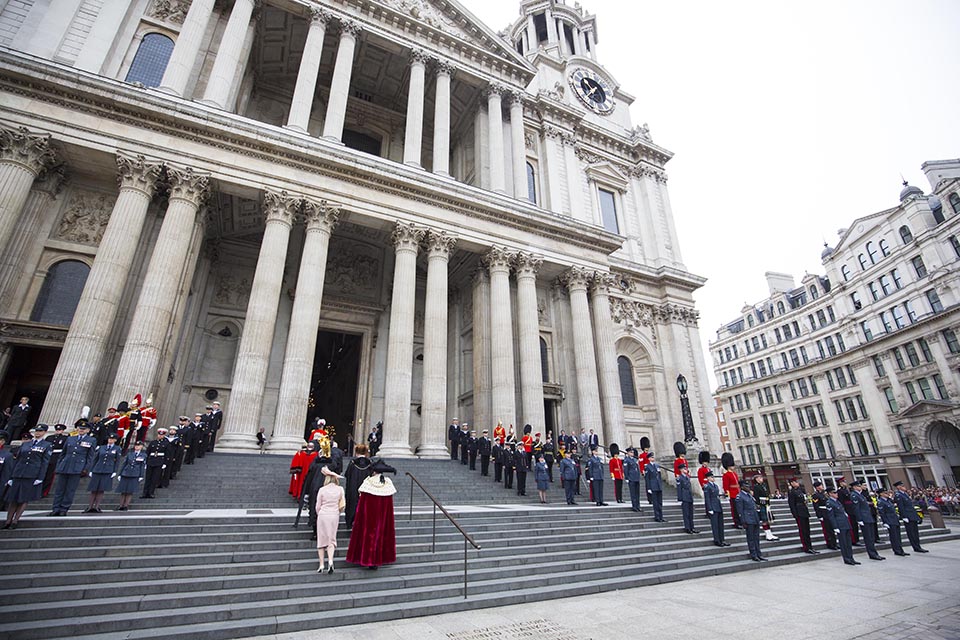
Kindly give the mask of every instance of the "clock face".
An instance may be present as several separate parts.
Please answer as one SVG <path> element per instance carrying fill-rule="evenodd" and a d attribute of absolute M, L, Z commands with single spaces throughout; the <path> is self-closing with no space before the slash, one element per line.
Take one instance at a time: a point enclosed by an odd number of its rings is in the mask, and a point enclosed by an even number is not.
<path fill-rule="evenodd" d="M 603 77 L 588 69 L 582 68 L 577 68 L 570 74 L 569 81 L 574 91 L 583 104 L 597 113 L 603 115 L 611 113 L 615 107 L 612 89 Z"/>

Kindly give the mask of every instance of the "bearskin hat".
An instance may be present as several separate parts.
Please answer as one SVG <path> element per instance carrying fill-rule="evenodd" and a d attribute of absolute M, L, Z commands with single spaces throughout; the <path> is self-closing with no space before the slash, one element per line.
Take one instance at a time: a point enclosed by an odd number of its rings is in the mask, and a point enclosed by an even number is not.
<path fill-rule="evenodd" d="M 704 450 L 699 452 L 698 457 L 698 462 L 702 464 L 703 463 L 709 463 L 711 459 L 711 455 L 710 455 L 709 451 Z"/>
<path fill-rule="evenodd" d="M 735 463 L 733 455 L 731 452 L 724 452 L 721 457 L 721 466 L 725 469 L 735 466 Z"/>
<path fill-rule="evenodd" d="M 531 433 L 532 431 L 532 427 L 530 424 L 526 424 L 523 429 L 523 433 L 526 435 Z"/>
<path fill-rule="evenodd" d="M 619 455 L 620 451 L 619 445 L 615 443 L 611 443 L 609 446 L 609 451 L 610 455 L 615 457 Z"/>
<path fill-rule="evenodd" d="M 688 452 L 684 443 L 679 441 L 674 443 L 673 448 L 676 456 L 684 455 Z"/>
<path fill-rule="evenodd" d="M 640 446 L 641 450 L 646 450 L 650 449 L 651 445 L 649 437 L 643 436 L 645 437 L 641 437 L 640 442 Z"/>

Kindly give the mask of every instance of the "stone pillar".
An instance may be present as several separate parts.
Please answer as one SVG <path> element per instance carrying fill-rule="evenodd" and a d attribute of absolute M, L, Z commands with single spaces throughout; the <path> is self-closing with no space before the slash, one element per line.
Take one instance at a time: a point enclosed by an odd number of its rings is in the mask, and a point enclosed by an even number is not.
<path fill-rule="evenodd" d="M 214 8 L 215 0 L 193 0 L 185 18 L 159 87 L 159 90 L 179 96 L 183 96 L 192 71 L 196 63 L 205 33 Z"/>
<path fill-rule="evenodd" d="M 502 421 L 505 427 L 513 423 L 519 433 L 521 425 L 517 425 L 515 402 L 516 391 L 515 386 L 513 335 L 509 275 L 513 255 L 504 247 L 493 246 L 483 259 L 490 273 L 490 339 L 492 378 L 492 422 Z"/>
<path fill-rule="evenodd" d="M 136 305 L 132 321 L 127 335 L 110 398 L 112 402 L 131 401 L 138 392 L 147 397 L 155 393 L 158 367 L 162 361 L 164 346 L 180 286 L 182 272 L 189 259 L 188 255 L 199 208 L 208 195 L 208 177 L 194 172 L 192 168 L 183 169 L 167 166 L 167 175 L 170 180 L 169 202 Z"/>
<path fill-rule="evenodd" d="M 229 407 L 225 414 L 224 432 L 219 441 L 223 449 L 242 450 L 253 450 L 257 448 L 255 435 L 260 424 L 262 402 L 278 310 L 289 238 L 294 216 L 300 208 L 301 200 L 283 192 L 277 193 L 269 191 L 264 193 L 265 229 L 248 303 L 233 376 Z"/>
<path fill-rule="evenodd" d="M 583 50 L 584 46 L 583 39 L 583 35 L 579 28 L 574 28 L 573 32 L 574 38 L 574 49 L 573 53 L 576 55 L 583 55 Z"/>
<path fill-rule="evenodd" d="M 590 312 L 587 297 L 587 288 L 593 273 L 575 265 L 563 274 L 562 278 L 568 289 L 570 297 L 575 361 L 580 417 L 580 427 L 587 430 L 593 429 L 599 434 L 603 434 L 594 345 L 590 320 Z"/>
<path fill-rule="evenodd" d="M 17 130 L 0 128 L 0 253 L 4 251 L 19 222 L 21 213 L 34 181 L 44 168 L 52 165 L 55 160 L 55 153 L 49 146 L 50 135 L 34 135 L 22 127 Z"/>
<path fill-rule="evenodd" d="M 520 91 L 511 92 L 510 118 L 512 153 L 512 164 L 514 195 L 517 199 L 528 200 L 529 195 L 527 181 L 525 132 L 523 110 L 523 95 Z"/>
<path fill-rule="evenodd" d="M 425 76 L 425 70 L 428 57 L 425 51 L 415 48 L 411 53 L 410 69 L 403 158 L 405 164 L 421 167 L 424 108 Z"/>
<path fill-rule="evenodd" d="M 255 4 L 255 0 L 235 0 L 227 25 L 223 34 L 213 67 L 211 71 L 202 102 L 206 103 L 221 109 L 226 109 L 236 72 L 241 63 L 241 54 Z"/>
<path fill-rule="evenodd" d="M 541 257 L 519 252 L 515 257 L 514 264 L 517 282 L 517 314 L 520 366 L 521 408 L 521 422 L 533 425 L 535 432 L 545 430 L 542 365 L 540 355 L 539 315 L 536 288 L 536 277 L 542 261 Z"/>
<path fill-rule="evenodd" d="M 80 407 L 91 402 L 91 391 L 101 370 L 104 354 L 111 335 L 119 304 L 139 242 L 144 222 L 161 168 L 159 164 L 148 162 L 143 156 L 131 157 L 117 155 L 119 193 L 93 263 L 46 396 L 40 421 L 49 424 L 61 422 L 71 424 L 79 415 Z"/>
<path fill-rule="evenodd" d="M 475 271 L 473 280 L 472 329 L 473 363 L 473 420 L 476 425 L 480 425 L 480 429 L 486 428 L 492 431 L 493 421 L 491 414 L 491 400 L 490 333 L 491 314 L 490 309 L 490 280 L 485 268 L 481 267 Z"/>
<path fill-rule="evenodd" d="M 289 115 L 286 127 L 303 133 L 307 132 L 315 95 L 316 85 L 327 22 L 331 18 L 330 14 L 321 8 L 313 6 L 309 8 L 310 16 L 310 24 L 301 60 Z"/>
<path fill-rule="evenodd" d="M 433 158 L 433 172 L 442 175 L 449 175 L 450 135 L 450 100 L 452 65 L 445 61 L 438 61 L 436 71 L 435 108 L 434 119 Z"/>
<path fill-rule="evenodd" d="M 551 125 L 544 125 L 544 133 L 543 137 L 544 147 L 544 153 L 542 157 L 546 164 L 546 185 L 541 188 L 542 195 L 546 195 L 545 202 L 541 202 L 541 206 L 547 208 L 556 213 L 563 213 L 563 208 L 561 186 L 561 176 L 560 167 L 565 161 L 564 151 L 562 147 L 564 132 L 560 129 Z"/>
<path fill-rule="evenodd" d="M 613 322 L 610 310 L 609 291 L 615 282 L 612 274 L 596 272 L 593 277 L 591 306 L 600 390 L 600 396 L 603 412 L 603 436 L 606 443 L 617 443 L 622 447 L 626 447 L 626 434 L 623 410 L 623 403 L 619 383 L 619 372 L 613 334 Z"/>
<path fill-rule="evenodd" d="M 340 209 L 323 201 L 304 200 L 306 236 L 302 253 L 281 378 L 277 415 L 268 450 L 279 453 L 294 453 L 304 441 L 304 433 L 321 309 L 321 305 L 330 237 L 340 215 Z"/>
<path fill-rule="evenodd" d="M 506 91 L 503 86 L 496 84 L 491 84 L 486 91 L 488 106 L 488 123 L 489 139 L 488 144 L 490 168 L 490 189 L 501 193 L 505 192 L 505 168 L 503 142 L 502 94 Z"/>
<path fill-rule="evenodd" d="M 359 24 L 347 19 L 340 19 L 340 38 L 336 58 L 323 130 L 323 137 L 340 141 L 344 123 L 357 36 L 361 30 Z"/>
<path fill-rule="evenodd" d="M 391 307 L 385 398 L 383 444 L 380 451 L 384 457 L 410 457 L 414 454 L 409 443 L 410 427 L 410 413 L 416 283 L 416 260 L 420 242 L 426 230 L 399 221 L 393 233 L 395 248 L 395 263 Z"/>
<path fill-rule="evenodd" d="M 448 458 L 446 425 L 447 413 L 448 289 L 448 268 L 449 258 L 457 239 L 443 232 L 430 231 L 427 239 L 428 261 L 426 298 L 424 325 L 424 359 L 423 366 L 421 446 L 417 453 L 423 457 L 438 458 Z"/>
<path fill-rule="evenodd" d="M 527 20 L 526 30 L 530 48 L 527 53 L 531 53 L 536 52 L 539 47 L 539 42 L 536 31 L 533 14 L 529 14 Z"/>
<path fill-rule="evenodd" d="M 13 346 L 8 343 L 0 342 L 0 383 L 5 379 L 8 368 L 12 358 Z"/>
<path fill-rule="evenodd" d="M 556 44 L 559 42 L 559 38 L 556 21 L 550 9 L 546 9 L 544 15 L 546 23 L 548 40 L 548 44 Z"/>

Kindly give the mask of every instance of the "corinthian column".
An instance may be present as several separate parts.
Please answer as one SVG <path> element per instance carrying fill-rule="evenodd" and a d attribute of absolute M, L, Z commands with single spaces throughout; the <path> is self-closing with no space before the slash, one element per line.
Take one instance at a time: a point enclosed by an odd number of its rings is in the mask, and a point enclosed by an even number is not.
<path fill-rule="evenodd" d="M 222 109 L 226 109 L 228 100 L 236 73 L 241 63 L 241 55 L 245 38 L 255 6 L 255 0 L 235 0 L 227 25 L 224 31 L 208 81 L 204 95 L 203 102 L 207 103 Z"/>
<path fill-rule="evenodd" d="M 40 421 L 49 424 L 70 423 L 77 418 L 81 405 L 92 403 L 91 392 L 101 368 L 107 343 L 110 339 L 119 304 L 135 254 L 133 248 L 139 245 L 143 225 L 161 168 L 159 164 L 148 162 L 143 156 L 131 157 L 117 155 L 120 190 L 85 285 L 46 396 Z"/>
<path fill-rule="evenodd" d="M 405 131 L 404 152 L 404 163 L 420 167 L 421 159 L 424 107 L 425 75 L 425 67 L 428 57 L 425 51 L 415 49 L 411 52 L 410 73 Z"/>
<path fill-rule="evenodd" d="M 450 133 L 450 97 L 452 66 L 448 61 L 438 61 L 436 68 L 435 104 L 434 123 L 433 156 L 433 172 L 438 174 L 449 175 Z"/>
<path fill-rule="evenodd" d="M 536 277 L 542 261 L 541 257 L 523 253 L 518 253 L 514 261 L 517 283 L 517 315 L 520 362 L 521 422 L 533 425 L 536 430 L 545 428 L 545 421 L 543 397 L 542 366 L 540 355 L 539 316 L 536 291 Z"/>
<path fill-rule="evenodd" d="M 424 360 L 423 365 L 421 446 L 416 453 L 424 457 L 443 458 L 448 456 L 446 445 L 446 421 L 448 310 L 448 264 L 450 255 L 457 239 L 442 232 L 431 231 L 427 237 L 428 263 L 424 334 Z"/>
<path fill-rule="evenodd" d="M 420 242 L 426 230 L 398 221 L 393 233 L 395 248 L 395 262 L 387 359 L 383 443 L 380 452 L 387 457 L 410 457 L 414 454 L 409 441 L 410 429 L 410 407 L 412 388 L 412 369 L 416 279 L 416 260 Z"/>
<path fill-rule="evenodd" d="M 489 156 L 491 183 L 491 189 L 501 193 L 505 192 L 505 164 L 504 159 L 503 136 L 502 95 L 506 90 L 502 85 L 492 84 L 487 87 L 486 92 L 488 104 Z"/>
<path fill-rule="evenodd" d="M 331 17 L 329 13 L 319 7 L 310 7 L 310 25 L 301 60 L 287 124 L 286 127 L 306 134 L 314 101 L 317 79 L 327 23 Z"/>
<path fill-rule="evenodd" d="M 179 168 L 167 166 L 167 175 L 170 180 L 169 202 L 140 293 L 121 357 L 110 398 L 114 402 L 132 399 L 137 392 L 147 397 L 156 390 L 157 370 L 162 360 L 164 343 L 167 335 L 181 282 L 183 270 L 188 261 L 188 254 L 199 208 L 208 195 L 208 177 L 194 172 L 192 168 Z"/>
<path fill-rule="evenodd" d="M 196 63 L 209 20 L 213 12 L 215 0 L 192 0 L 160 84 L 159 89 L 178 96 L 183 96 L 191 73 Z"/>
<path fill-rule="evenodd" d="M 512 156 L 512 167 L 514 187 L 514 196 L 519 199 L 527 200 L 529 195 L 528 191 L 526 167 L 526 150 L 522 92 L 516 91 L 511 93 L 510 116 Z"/>
<path fill-rule="evenodd" d="M 0 252 L 3 252 L 19 221 L 20 215 L 34 181 L 44 168 L 53 164 L 55 160 L 55 154 L 49 145 L 49 135 L 33 135 L 26 128 L 12 129 L 0 128 Z"/>
<path fill-rule="evenodd" d="M 230 402 L 225 417 L 224 433 L 219 442 L 224 449 L 253 450 L 257 448 L 255 434 L 259 425 L 264 390 L 278 309 L 290 232 L 295 214 L 299 211 L 301 201 L 285 192 L 277 193 L 268 191 L 263 195 L 266 223 L 256 270 L 251 290 L 233 376 Z"/>
<path fill-rule="evenodd" d="M 340 141 L 344 123 L 357 36 L 361 30 L 360 26 L 351 20 L 340 19 L 340 37 L 329 96 L 323 131 L 323 137 Z"/>
<path fill-rule="evenodd" d="M 325 201 L 304 200 L 306 235 L 301 260 L 282 372 L 276 421 L 269 447 L 272 452 L 292 453 L 302 444 L 317 340 L 330 236 L 340 216 L 340 207 L 328 205 Z"/>
<path fill-rule="evenodd" d="M 474 272 L 473 287 L 472 343 L 473 351 L 473 422 L 490 430 L 493 425 L 491 414 L 491 397 L 490 334 L 491 315 L 490 302 L 490 280 L 485 268 L 481 267 Z"/>
<path fill-rule="evenodd" d="M 609 290 L 615 284 L 612 274 L 596 272 L 593 277 L 591 306 L 600 389 L 600 396 L 603 412 L 604 439 L 606 443 L 617 443 L 624 447 L 626 436 L 616 352 L 613 337 L 613 323 L 610 311 Z"/>
<path fill-rule="evenodd" d="M 513 256 L 505 247 L 492 247 L 484 259 L 490 274 L 490 330 L 492 381 L 492 419 L 502 421 L 505 427 L 511 424 L 516 425 L 514 356 L 509 274 Z"/>
<path fill-rule="evenodd" d="M 569 291 L 571 306 L 574 349 L 580 416 L 580 428 L 585 429 L 595 429 L 597 433 L 603 433 L 597 376 L 596 363 L 587 296 L 587 288 L 593 273 L 579 267 L 572 267 L 561 276 Z"/>

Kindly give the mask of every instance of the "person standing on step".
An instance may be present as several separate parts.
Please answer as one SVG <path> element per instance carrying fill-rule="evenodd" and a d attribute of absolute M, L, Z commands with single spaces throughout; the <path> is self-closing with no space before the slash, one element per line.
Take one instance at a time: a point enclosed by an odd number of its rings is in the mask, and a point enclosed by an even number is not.
<path fill-rule="evenodd" d="M 529 470 L 530 459 L 532 455 L 534 438 L 531 434 L 532 430 L 532 426 L 529 424 L 524 425 L 523 435 L 520 441 L 520 446 L 525 453 L 524 458 L 528 465 L 527 469 Z"/>
<path fill-rule="evenodd" d="M 904 524 L 908 538 L 914 551 L 918 553 L 926 553 L 929 552 L 920 546 L 919 528 L 920 519 L 916 511 L 913 500 L 903 489 L 904 485 L 903 481 L 898 481 L 893 484 L 896 491 L 894 495 L 894 501 L 896 505 L 901 522 Z"/>
<path fill-rule="evenodd" d="M 476 463 L 479 450 L 479 441 L 475 430 L 470 430 L 467 442 L 469 465 L 469 470 L 474 471 L 476 470 Z"/>
<path fill-rule="evenodd" d="M 704 476 L 705 482 L 703 486 L 704 499 L 708 517 L 710 521 L 713 540 L 714 545 L 720 547 L 731 546 L 724 540 L 723 519 L 723 507 L 720 498 L 720 490 L 715 481 L 714 475 L 712 471 L 708 469 Z"/>
<path fill-rule="evenodd" d="M 679 441 L 674 443 L 675 458 L 673 466 L 675 480 L 680 474 L 680 466 L 688 466 L 686 458 L 687 450 L 684 443 Z"/>
<path fill-rule="evenodd" d="M 316 493 L 315 503 L 317 548 L 319 557 L 319 564 L 318 573 L 334 573 L 334 556 L 337 545 L 337 533 L 340 517 L 340 513 L 345 511 L 346 507 L 345 493 L 339 482 L 340 476 L 326 466 L 322 466 L 321 473 L 324 478 L 323 485 Z M 328 567 L 324 562 L 324 553 L 326 554 Z"/>
<path fill-rule="evenodd" d="M 856 512 L 849 487 L 844 478 L 839 478 L 837 493 L 839 502 L 842 504 L 848 516 L 850 523 L 850 534 L 853 546 L 859 546 L 859 528 L 857 524 Z"/>
<path fill-rule="evenodd" d="M 52 509 L 48 516 L 65 516 L 73 504 L 76 491 L 82 478 L 88 474 L 93 465 L 96 447 L 96 439 L 90 435 L 89 425 L 84 421 L 77 424 L 78 435 L 74 436 L 69 436 L 64 444 L 64 449 L 57 467 L 53 497 Z"/>
<path fill-rule="evenodd" d="M 49 494 L 53 484 L 59 459 L 63 452 L 65 443 L 68 437 L 65 424 L 59 423 L 54 426 L 54 434 L 46 437 L 46 441 L 51 444 L 51 457 L 44 480 L 42 492 L 42 496 L 45 497 Z"/>
<path fill-rule="evenodd" d="M 6 502 L 4 496 L 7 486 L 7 481 L 10 479 L 15 463 L 14 457 L 7 446 L 8 435 L 6 431 L 0 430 L 0 509 L 6 510 Z"/>
<path fill-rule="evenodd" d="M 556 446 L 552 436 L 552 432 L 548 431 L 546 440 L 544 441 L 543 452 L 547 468 L 549 480 L 552 484 L 553 480 L 553 468 L 556 458 Z"/>
<path fill-rule="evenodd" d="M 209 440 L 208 451 L 213 453 L 217 439 L 219 430 L 222 426 L 223 414 L 221 407 L 221 403 L 218 401 L 214 401 L 211 408 L 209 421 L 212 428 L 211 436 Z"/>
<path fill-rule="evenodd" d="M 647 451 L 647 461 L 644 472 L 644 476 L 648 498 L 653 506 L 654 516 L 654 522 L 666 522 L 663 517 L 662 504 L 662 482 L 660 474 L 660 467 L 656 462 L 654 453 Z"/>
<path fill-rule="evenodd" d="M 117 476 L 117 470 L 122 454 L 121 448 L 117 444 L 118 434 L 112 433 L 107 436 L 108 440 L 106 445 L 98 447 L 95 452 L 93 464 L 91 468 L 88 490 L 90 494 L 89 506 L 83 513 L 102 513 L 100 505 L 105 492 L 112 490 L 112 480 Z"/>
<path fill-rule="evenodd" d="M 32 439 L 23 440 L 21 445 L 14 455 L 15 465 L 7 484 L 5 498 L 8 510 L 6 521 L 2 528 L 7 529 L 16 529 L 20 519 L 28 504 L 41 498 L 42 486 L 51 454 L 51 445 L 43 439 L 48 429 L 47 425 L 39 424 L 31 429 Z"/>
<path fill-rule="evenodd" d="M 138 491 L 140 485 L 145 478 L 147 455 L 142 441 L 135 441 L 133 446 L 123 459 L 117 473 L 119 481 L 116 491 L 120 494 L 120 505 L 113 510 L 120 511 L 127 511 L 131 503 L 134 493 Z"/>
<path fill-rule="evenodd" d="M 762 474 L 755 475 L 752 488 L 754 497 L 757 503 L 760 515 L 762 528 L 767 541 L 775 541 L 780 539 L 772 533 L 770 522 L 773 518 L 770 509 L 770 491 L 766 480 Z"/>
<path fill-rule="evenodd" d="M 265 436 L 265 427 L 260 427 L 256 435 L 258 448 L 260 455 L 264 455 L 266 452 L 267 440 Z M 190 445 L 185 445 L 186 448 Z M 190 465 L 190 462 L 185 463 Z"/>
<path fill-rule="evenodd" d="M 516 483 L 517 487 L 516 492 L 518 496 L 525 496 L 526 478 L 528 471 L 528 464 L 527 460 L 529 456 L 522 445 L 517 447 L 514 459 L 514 465 L 516 473 Z"/>
<path fill-rule="evenodd" d="M 371 456 L 375 456 L 379 449 L 382 443 L 382 421 L 375 425 L 367 439 L 369 452 Z"/>
<path fill-rule="evenodd" d="M 491 454 L 494 464 L 494 482 L 499 484 L 502 480 L 504 450 L 503 446 L 499 440 L 495 438 L 493 441 L 491 449 Z"/>
<path fill-rule="evenodd" d="M 169 428 L 169 438 L 173 446 L 172 463 L 172 467 L 170 475 L 170 480 L 175 479 L 182 467 L 185 456 L 184 442 L 179 429 L 175 424 Z"/>
<path fill-rule="evenodd" d="M 848 565 L 857 565 L 862 564 L 855 560 L 853 555 L 852 538 L 850 532 L 851 525 L 847 513 L 842 504 L 838 499 L 838 488 L 831 487 L 828 491 L 827 510 L 828 508 L 828 520 L 833 529 L 838 541 L 844 563 Z"/>
<path fill-rule="evenodd" d="M 468 429 L 468 424 L 464 423 L 461 426 L 459 437 L 460 463 L 464 466 L 468 465 L 469 459 L 469 449 L 470 433 Z"/>
<path fill-rule="evenodd" d="M 827 506 L 828 498 L 822 481 L 817 480 L 813 483 L 814 491 L 811 497 L 812 503 L 814 507 L 814 512 L 820 523 L 827 548 L 831 550 L 839 550 L 839 548 L 832 524 L 830 524 L 828 517 L 829 510 Z"/>
<path fill-rule="evenodd" d="M 631 510 L 637 513 L 641 513 L 639 498 L 640 500 L 640 491 L 639 487 L 641 476 L 639 465 L 636 455 L 636 449 L 633 447 L 628 447 L 626 451 L 627 454 L 623 461 L 624 477 L 627 483 L 631 501 Z"/>
<path fill-rule="evenodd" d="M 17 405 L 12 406 L 9 411 L 9 415 L 4 429 L 7 431 L 9 443 L 19 439 L 24 433 L 32 408 L 29 403 L 29 398 L 24 396 Z"/>
<path fill-rule="evenodd" d="M 503 454 L 503 466 L 504 464 L 503 475 L 504 487 L 507 489 L 513 489 L 513 478 L 516 461 L 515 462 L 516 452 L 516 443 L 508 442 Z"/>
<path fill-rule="evenodd" d="M 559 470 L 562 484 L 564 488 L 566 501 L 566 505 L 576 505 L 574 498 L 575 490 L 575 486 L 577 482 L 577 472 L 573 461 L 570 455 L 563 455 L 560 460 Z"/>
<path fill-rule="evenodd" d="M 610 454 L 609 467 L 609 471 L 614 484 L 615 498 L 617 503 L 624 503 L 623 496 L 624 468 L 624 462 L 620 455 L 620 451 L 619 446 L 615 443 L 611 443 L 609 449 Z"/>
<path fill-rule="evenodd" d="M 195 450 L 195 457 L 201 459 L 205 457 L 209 443 L 209 432 L 208 423 L 202 419 L 201 414 L 195 414 L 194 418 L 191 424 L 191 428 L 195 430 L 194 442 L 192 446 Z"/>
<path fill-rule="evenodd" d="M 746 532 L 746 537 L 750 559 L 754 561 L 766 561 L 767 559 L 761 555 L 760 542 L 760 528 L 761 522 L 758 507 L 753 495 L 749 480 L 742 480 L 735 504 L 739 512 L 739 519 Z"/>
<path fill-rule="evenodd" d="M 788 502 L 791 513 L 797 523 L 802 549 L 805 553 L 813 555 L 819 553 L 813 549 L 810 528 L 810 514 L 807 502 L 807 496 L 802 486 L 797 478 L 792 478 L 789 483 L 790 487 L 788 494 Z"/>
<path fill-rule="evenodd" d="M 498 420 L 498 422 L 493 432 L 493 439 L 499 443 L 502 448 L 505 444 L 506 436 L 506 431 L 503 426 L 501 421 Z"/>
<path fill-rule="evenodd" d="M 460 432 L 459 419 L 454 417 L 448 427 L 448 439 L 450 450 L 450 460 L 458 460 L 459 434 Z"/>
<path fill-rule="evenodd" d="M 880 519 L 888 533 L 891 546 L 895 555 L 902 557 L 910 555 L 905 552 L 902 545 L 901 526 L 901 522 L 897 515 L 897 510 L 892 498 L 892 492 L 890 489 L 881 487 L 879 491 L 879 497 L 877 503 L 878 512 Z"/>
<path fill-rule="evenodd" d="M 735 502 L 740 490 L 740 480 L 735 470 L 734 456 L 729 452 L 724 452 L 721 457 L 721 465 L 725 470 L 722 477 L 722 485 L 724 496 L 729 498 L 731 507 L 731 515 L 735 529 L 740 529 L 742 528 Z"/>
<path fill-rule="evenodd" d="M 165 438 L 167 442 L 167 450 L 165 460 L 165 464 L 162 469 L 159 488 L 167 488 L 175 469 L 177 452 L 179 448 L 179 444 L 175 429 L 172 426 L 166 430 Z"/>
<path fill-rule="evenodd" d="M 477 448 L 480 459 L 480 464 L 481 476 L 485 477 L 489 476 L 489 468 L 492 446 L 491 442 L 488 436 L 488 430 L 483 430 L 481 436 L 478 440 Z"/>
<path fill-rule="evenodd" d="M 397 472 L 380 458 L 374 460 L 370 469 L 371 475 L 364 480 L 359 489 L 359 501 L 346 557 L 347 562 L 373 569 L 396 561 L 396 546 L 393 496 L 396 492 L 394 485 L 384 474 Z"/>
<path fill-rule="evenodd" d="M 590 454 L 592 454 L 587 463 L 588 480 L 590 483 L 592 497 L 595 502 L 596 506 L 608 506 L 604 501 L 603 487 L 604 477 L 606 472 L 605 466 L 597 453 L 597 446 L 595 444 Z"/>
<path fill-rule="evenodd" d="M 534 469 L 534 474 L 540 501 L 540 503 L 545 504 L 547 503 L 547 492 L 549 485 L 549 476 L 547 472 L 547 467 L 544 455 L 542 453 L 539 457 Z"/>
<path fill-rule="evenodd" d="M 862 530 L 863 538 L 863 543 L 871 560 L 883 560 L 886 559 L 878 554 L 876 547 L 876 540 L 874 533 L 875 518 L 872 512 L 872 501 L 861 480 L 855 479 L 851 483 L 851 498 L 855 511 L 857 523 Z"/>
<path fill-rule="evenodd" d="M 700 466 L 697 470 L 697 479 L 702 490 L 706 483 L 706 473 L 711 470 L 709 466 L 711 458 L 710 452 L 705 450 L 699 452 L 698 459 Z M 705 512 L 706 510 L 706 504 L 705 506 Z"/>
<path fill-rule="evenodd" d="M 167 429 L 161 427 L 157 429 L 156 439 L 150 442 L 146 448 L 146 455 L 147 459 L 143 493 L 140 499 L 152 499 L 156 490 L 159 486 L 163 471 L 167 464 L 167 458 L 169 450 L 169 443 L 166 438 Z"/>
<path fill-rule="evenodd" d="M 365 444 L 360 443 L 355 446 L 355 455 L 345 470 L 346 498 L 345 521 L 347 528 L 352 528 L 359 499 L 359 489 L 364 480 L 371 475 L 373 462 L 368 456 L 369 450 Z"/>
<path fill-rule="evenodd" d="M 690 534 L 695 534 L 700 533 L 694 527 L 693 504 L 693 497 L 692 484 L 689 475 L 689 467 L 683 465 L 679 468 L 680 474 L 677 478 L 677 486 L 678 500 L 681 504 L 684 532 Z"/>

